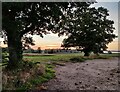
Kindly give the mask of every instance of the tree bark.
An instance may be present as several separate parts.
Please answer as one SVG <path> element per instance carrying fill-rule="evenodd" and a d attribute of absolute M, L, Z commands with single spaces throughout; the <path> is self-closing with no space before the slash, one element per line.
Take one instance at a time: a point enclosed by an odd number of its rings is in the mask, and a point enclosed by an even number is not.
<path fill-rule="evenodd" d="M 86 48 L 82 51 L 84 52 L 84 56 L 90 56 L 90 52 L 89 48 Z"/>
<path fill-rule="evenodd" d="M 85 53 L 84 56 L 89 56 L 90 55 L 89 52 L 83 52 Z"/>
<path fill-rule="evenodd" d="M 20 66 L 20 64 L 22 61 L 22 54 L 23 50 L 22 52 L 22 46 L 21 37 L 18 35 L 14 33 L 12 34 L 7 36 L 8 38 L 8 46 L 9 54 L 9 58 L 8 67 L 11 68 L 18 68 L 16 67 Z"/>

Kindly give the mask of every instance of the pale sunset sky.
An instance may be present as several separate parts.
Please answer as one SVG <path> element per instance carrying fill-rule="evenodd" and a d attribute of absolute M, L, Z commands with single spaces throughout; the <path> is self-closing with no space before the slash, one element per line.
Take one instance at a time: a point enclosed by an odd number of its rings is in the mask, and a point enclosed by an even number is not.
<path fill-rule="evenodd" d="M 56 48 L 60 48 L 62 42 L 65 37 L 65 36 L 58 37 L 58 35 L 56 34 L 51 34 L 53 33 L 46 35 L 45 34 L 43 38 L 39 37 L 41 36 L 35 35 L 33 36 L 34 42 L 35 40 L 35 45 L 31 47 L 33 48 L 36 49 L 39 47 L 41 47 L 41 49 L 47 49 L 51 48 L 49 49 Z M 104 2 L 104 0 L 96 0 L 98 1 L 98 3 L 92 4 L 91 7 L 97 7 L 95 8 L 102 6 L 108 9 L 109 11 L 110 16 L 108 18 L 114 21 L 114 25 L 115 29 L 114 33 L 118 36 L 118 1 L 120 0 L 105 0 L 107 2 Z M 108 45 L 108 50 L 118 50 L 118 38 L 113 41 L 113 42 Z M 6 46 L 4 45 L 3 44 L 3 43 L 0 44 L 1 46 Z M 0 38 L 0 40 L 4 40 L 2 39 Z"/>

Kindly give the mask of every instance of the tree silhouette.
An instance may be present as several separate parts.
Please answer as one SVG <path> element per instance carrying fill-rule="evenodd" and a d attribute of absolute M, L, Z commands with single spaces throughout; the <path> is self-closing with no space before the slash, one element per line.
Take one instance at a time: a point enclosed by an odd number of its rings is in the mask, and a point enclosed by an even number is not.
<path fill-rule="evenodd" d="M 22 54 L 23 53 L 22 48 L 22 39 L 25 40 L 27 40 L 27 44 L 32 42 L 31 38 L 27 38 L 23 39 L 24 36 L 25 38 L 27 34 L 35 35 L 34 34 L 40 35 L 40 37 L 43 37 L 43 34 L 47 34 L 50 30 L 51 31 L 54 33 L 59 33 L 59 35 L 64 33 L 66 29 L 65 28 L 63 32 L 64 24 L 66 19 L 65 17 L 67 13 L 68 12 L 72 9 L 76 7 L 85 7 L 90 5 L 91 3 L 87 2 L 89 3 L 83 2 L 85 3 L 79 2 L 80 3 L 70 2 L 60 2 L 62 3 L 56 2 L 18 2 L 3 2 L 2 5 L 2 30 L 6 36 L 7 39 L 6 40 L 8 45 L 9 53 L 9 58 L 8 67 L 13 68 L 17 67 L 21 64 L 22 58 L 23 57 Z"/>
<path fill-rule="evenodd" d="M 76 9 L 74 13 L 68 15 L 68 23 L 66 23 L 66 27 L 67 26 L 69 30 L 68 31 L 68 38 L 64 39 L 62 46 L 63 47 L 67 47 L 65 48 L 72 47 L 76 47 L 78 49 L 83 49 L 81 50 L 85 53 L 84 56 L 89 56 L 91 51 L 92 51 L 96 54 L 98 54 L 102 50 L 106 50 L 107 48 L 107 44 L 113 41 L 114 38 L 116 38 L 116 35 L 113 33 L 115 29 L 113 26 L 114 22 L 106 17 L 110 16 L 109 15 L 108 10 L 106 8 L 100 7 L 97 9 L 93 7 L 94 8 L 87 7 L 82 9 L 80 8 Z M 72 16 L 69 16 L 70 15 Z"/>
<path fill-rule="evenodd" d="M 40 47 L 38 47 L 38 53 L 41 53 L 42 51 Z"/>

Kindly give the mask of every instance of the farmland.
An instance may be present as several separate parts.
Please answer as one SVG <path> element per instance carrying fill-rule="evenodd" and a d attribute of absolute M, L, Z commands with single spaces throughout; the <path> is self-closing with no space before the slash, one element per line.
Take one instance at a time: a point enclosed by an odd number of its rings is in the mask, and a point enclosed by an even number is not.
<path fill-rule="evenodd" d="M 100 54 L 100 56 L 97 56 L 93 54 L 90 55 L 92 56 L 86 57 L 85 58 L 83 53 L 78 53 L 64 54 L 35 54 L 27 53 L 29 54 L 24 54 L 24 59 L 25 59 L 35 62 L 47 62 L 51 61 L 49 62 L 56 61 L 68 61 L 72 58 L 81 58 L 92 59 L 99 58 L 97 59 L 102 59 L 107 58 L 105 59 L 113 57 L 117 57 L 120 55 L 118 53 L 108 54 Z"/>

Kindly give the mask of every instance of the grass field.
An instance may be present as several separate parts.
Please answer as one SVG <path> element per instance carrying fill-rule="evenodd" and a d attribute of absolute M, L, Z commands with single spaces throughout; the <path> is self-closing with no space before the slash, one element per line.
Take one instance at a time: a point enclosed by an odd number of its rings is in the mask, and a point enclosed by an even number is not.
<path fill-rule="evenodd" d="M 56 61 L 68 61 L 72 58 L 79 58 L 77 57 L 81 58 L 85 58 L 84 55 L 84 53 L 72 53 L 70 54 L 24 54 L 24 59 L 25 59 L 35 62 L 41 62 Z M 112 53 L 114 54 L 101 54 L 100 56 L 96 56 L 93 54 L 89 55 L 91 56 L 86 59 L 98 59 L 96 58 L 100 59 L 104 59 L 112 57 L 117 57 L 120 55 L 116 53 Z"/>
<path fill-rule="evenodd" d="M 51 62 L 58 61 L 56 62 L 60 61 L 59 62 L 65 61 L 63 62 L 70 61 L 70 59 L 75 58 L 77 58 L 81 59 L 81 58 L 86 60 L 87 59 L 105 59 L 113 57 L 118 57 L 120 54 L 120 53 L 118 54 L 119 53 L 107 54 L 100 54 L 100 56 L 96 56 L 93 54 L 92 54 L 88 57 L 84 57 L 84 53 L 76 53 L 62 54 L 40 54 L 28 53 L 24 53 L 23 55 L 23 59 L 27 61 L 38 62 L 46 63 L 47 62 Z M 0 63 L 0 67 L 2 64 L 3 63 Z"/>
<path fill-rule="evenodd" d="M 40 54 L 34 55 L 30 54 L 24 55 L 24 59 L 31 60 L 29 61 L 41 62 L 54 61 L 67 61 L 71 58 L 76 57 L 82 57 L 83 55 L 83 53 L 76 53 L 72 54 Z"/>

